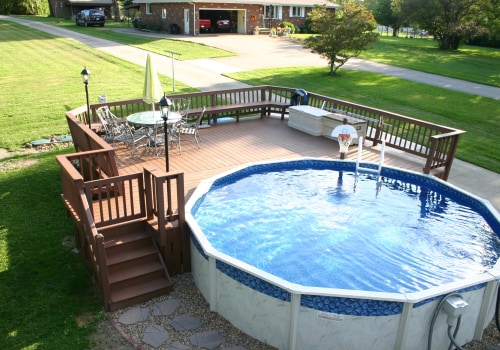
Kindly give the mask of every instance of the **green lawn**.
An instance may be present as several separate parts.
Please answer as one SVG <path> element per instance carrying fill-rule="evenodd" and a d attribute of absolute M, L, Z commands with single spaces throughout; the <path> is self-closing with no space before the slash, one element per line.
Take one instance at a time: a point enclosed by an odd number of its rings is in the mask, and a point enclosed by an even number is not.
<path fill-rule="evenodd" d="M 24 19 L 33 20 L 60 27 L 77 32 L 90 35 L 147 50 L 161 55 L 170 56 L 165 50 L 168 50 L 182 55 L 175 55 L 175 59 L 182 60 L 189 60 L 205 58 L 212 58 L 230 56 L 235 54 L 210 46 L 197 43 L 187 42 L 184 40 L 168 39 L 163 37 L 161 33 L 144 32 L 134 29 L 134 32 L 146 34 L 153 34 L 153 36 L 133 35 L 122 33 L 112 29 L 122 29 L 126 28 L 133 29 L 132 23 L 122 22 L 107 21 L 104 27 L 90 27 L 76 26 L 74 20 L 49 17 L 23 16 L 15 16 Z"/>
<path fill-rule="evenodd" d="M 0 172 L 0 294 L 1 298 L 0 319 L 0 349 L 59 349 L 86 349 L 89 345 L 89 334 L 93 331 L 95 322 L 102 318 L 102 303 L 90 272 L 81 255 L 73 250 L 75 248 L 72 223 L 66 216 L 64 207 L 60 199 L 61 187 L 58 165 L 55 161 L 55 155 L 69 150 L 57 150 L 36 155 L 38 162 L 31 166 Z"/>
<path fill-rule="evenodd" d="M 370 49 L 362 53 L 361 58 L 401 67 L 455 78 L 490 85 L 500 87 L 500 50 L 491 48 L 483 48 L 472 46 L 463 46 L 457 51 L 447 51 L 439 50 L 435 41 L 431 38 L 413 38 L 380 36 L 378 42 Z"/>
<path fill-rule="evenodd" d="M 55 134 L 64 134 L 69 131 L 63 113 L 77 106 L 84 105 L 86 100 L 84 87 L 80 73 L 86 65 L 91 72 L 89 90 L 90 103 L 98 103 L 98 97 L 105 92 L 109 100 L 135 99 L 142 96 L 145 68 L 117 58 L 71 40 L 60 38 L 7 21 L 0 21 L 0 74 L 2 78 L 0 82 L 1 99 L 0 108 L 0 147 L 15 150 L 32 141 Z M 166 93 L 171 92 L 172 80 L 168 77 L 159 75 Z M 176 81 L 176 92 L 195 91 Z"/>

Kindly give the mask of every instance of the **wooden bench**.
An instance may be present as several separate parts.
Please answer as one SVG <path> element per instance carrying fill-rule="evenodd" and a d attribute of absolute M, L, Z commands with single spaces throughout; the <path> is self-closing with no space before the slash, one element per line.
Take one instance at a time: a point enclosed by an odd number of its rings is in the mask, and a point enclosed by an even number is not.
<path fill-rule="evenodd" d="M 217 123 L 217 118 L 212 118 L 220 113 L 228 113 L 235 112 L 236 120 L 239 121 L 240 117 L 245 111 L 250 110 L 260 109 L 260 114 L 262 118 L 270 114 L 273 108 L 278 109 L 281 116 L 281 120 L 284 120 L 286 110 L 290 105 L 286 103 L 280 103 L 272 101 L 256 101 L 258 102 L 243 103 L 223 105 L 218 105 L 214 106 L 206 107 L 204 120 L 205 118 L 209 124 L 212 119 Z M 189 110 L 189 115 L 196 116 L 202 112 L 203 108 L 193 108 Z"/>

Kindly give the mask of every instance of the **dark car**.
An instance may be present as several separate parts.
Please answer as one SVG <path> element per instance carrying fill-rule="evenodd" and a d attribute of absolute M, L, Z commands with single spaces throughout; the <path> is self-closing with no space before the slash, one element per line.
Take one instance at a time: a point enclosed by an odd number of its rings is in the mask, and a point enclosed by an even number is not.
<path fill-rule="evenodd" d="M 83 25 L 86 27 L 94 25 L 104 26 L 105 25 L 106 17 L 103 11 L 95 9 L 90 9 L 92 10 L 83 10 L 77 15 L 76 20 L 76 25 Z"/>
<path fill-rule="evenodd" d="M 229 31 L 233 28 L 233 24 L 232 20 L 228 19 L 220 19 L 216 21 L 216 26 L 217 30 L 224 31 Z"/>

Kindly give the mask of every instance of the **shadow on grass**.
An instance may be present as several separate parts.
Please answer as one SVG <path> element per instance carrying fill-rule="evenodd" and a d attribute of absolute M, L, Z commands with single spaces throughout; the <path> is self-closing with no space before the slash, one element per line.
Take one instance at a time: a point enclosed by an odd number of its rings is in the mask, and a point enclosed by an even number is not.
<path fill-rule="evenodd" d="M 101 300 L 89 270 L 81 255 L 74 251 L 73 227 L 71 221 L 66 215 L 60 196 L 62 192 L 59 167 L 54 156 L 58 154 L 74 152 L 72 147 L 28 156 L 39 158 L 37 162 L 26 167 L 16 168 L 0 172 L 0 294 L 2 302 L 0 313 L 0 349 L 34 348 L 39 349 L 83 349 L 89 346 L 88 334 L 93 330 L 93 321 L 102 308 Z"/>

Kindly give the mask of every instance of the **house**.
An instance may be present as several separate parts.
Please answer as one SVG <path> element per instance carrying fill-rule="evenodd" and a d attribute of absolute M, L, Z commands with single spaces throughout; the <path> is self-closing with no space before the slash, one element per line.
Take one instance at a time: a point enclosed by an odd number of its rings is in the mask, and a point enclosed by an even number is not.
<path fill-rule="evenodd" d="M 217 25 L 217 20 L 229 20 L 230 26 L 225 31 L 242 34 L 250 34 L 255 27 L 264 28 L 277 27 L 281 21 L 291 22 L 300 28 L 304 25 L 307 15 L 316 5 L 325 4 L 328 8 L 335 9 L 341 6 L 324 0 L 302 0 L 296 2 L 281 0 L 274 1 L 268 0 L 260 0 L 254 1 L 250 0 L 194 0 L 190 1 L 182 0 L 133 0 L 133 4 L 139 4 L 142 24 L 158 30 L 166 31 L 176 34 L 196 35 L 200 33 L 199 19 L 211 19 L 211 30 L 223 31 Z"/>

